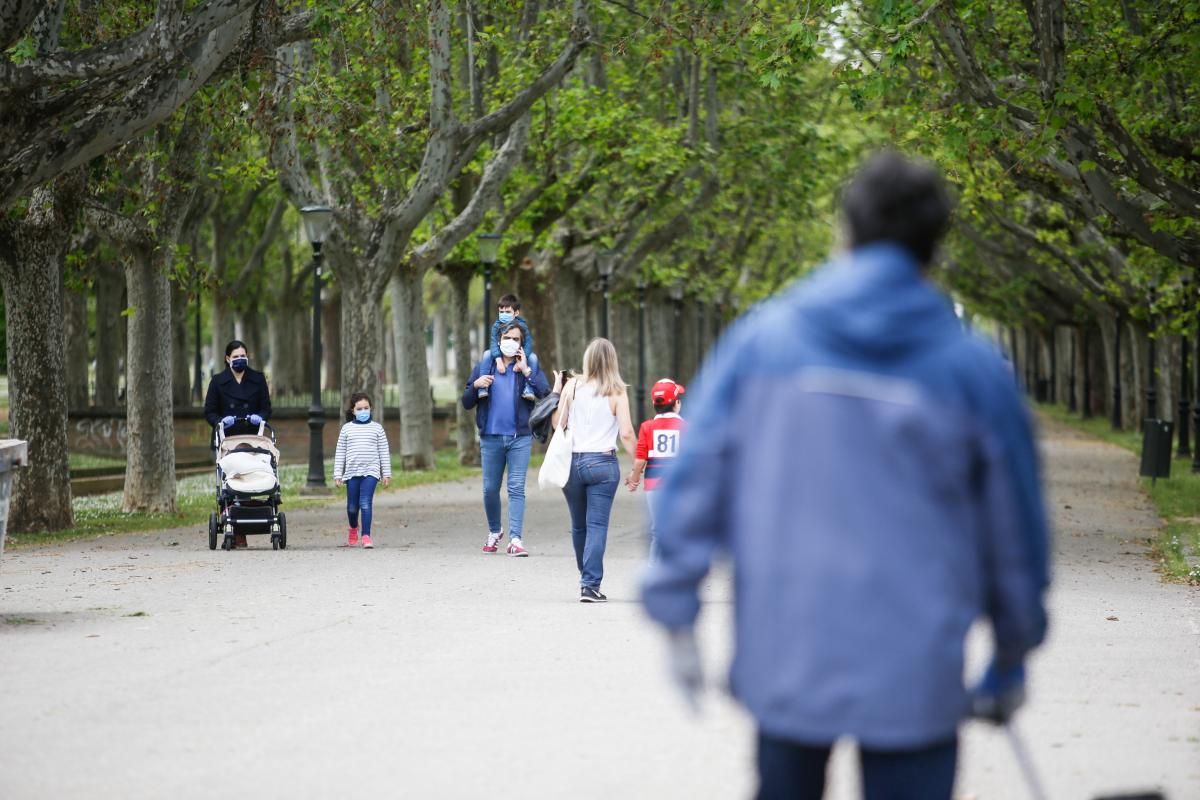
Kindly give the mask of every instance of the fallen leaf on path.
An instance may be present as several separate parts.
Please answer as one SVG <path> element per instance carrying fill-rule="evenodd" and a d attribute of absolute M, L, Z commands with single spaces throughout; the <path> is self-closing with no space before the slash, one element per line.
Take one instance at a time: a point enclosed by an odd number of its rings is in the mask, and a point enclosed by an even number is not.
<path fill-rule="evenodd" d="M 1109 621 L 1118 621 L 1118 617 L 1116 616 L 1110 616 L 1106 618 Z"/>

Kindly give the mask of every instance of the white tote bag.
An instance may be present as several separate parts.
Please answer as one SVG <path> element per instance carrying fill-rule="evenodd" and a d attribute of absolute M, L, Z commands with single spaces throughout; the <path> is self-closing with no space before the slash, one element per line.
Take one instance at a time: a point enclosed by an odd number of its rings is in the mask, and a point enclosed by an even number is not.
<path fill-rule="evenodd" d="M 544 489 L 550 487 L 563 488 L 569 479 L 573 452 L 573 436 L 571 431 L 565 427 L 569 413 L 569 403 L 565 409 L 560 401 L 559 420 L 549 441 L 544 459 L 538 473 L 538 487 Z"/>
<path fill-rule="evenodd" d="M 560 428 L 556 428 L 549 442 L 544 459 L 538 474 L 538 484 L 541 489 L 550 487 L 563 488 L 569 479 L 572 460 L 573 437 L 570 431 Z"/>

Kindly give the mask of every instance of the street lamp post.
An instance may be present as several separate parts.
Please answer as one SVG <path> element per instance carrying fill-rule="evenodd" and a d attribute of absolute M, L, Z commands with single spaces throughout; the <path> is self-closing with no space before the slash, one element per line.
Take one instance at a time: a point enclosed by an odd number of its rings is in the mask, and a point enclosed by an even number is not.
<path fill-rule="evenodd" d="M 637 280 L 638 302 L 638 345 L 637 400 L 638 418 L 639 424 L 644 421 L 645 415 L 646 384 L 645 311 L 646 281 L 640 274 Z"/>
<path fill-rule="evenodd" d="M 673 307 L 673 334 L 674 342 L 672 352 L 672 379 L 678 381 L 681 377 L 680 371 L 681 365 L 682 314 L 682 301 L 684 294 L 683 280 L 678 280 L 671 285 L 668 291 Z"/>
<path fill-rule="evenodd" d="M 322 246 L 333 223 L 333 211 L 326 206 L 305 206 L 300 210 L 305 230 L 313 251 L 312 348 L 312 394 L 308 423 L 310 430 L 309 465 L 306 487 L 311 490 L 322 490 L 326 488 L 323 459 L 323 440 L 324 412 L 321 396 L 321 360 L 322 356 L 321 323 Z"/>
<path fill-rule="evenodd" d="M 600 337 L 609 338 L 609 294 L 610 280 L 615 270 L 618 253 L 611 250 L 604 250 L 597 255 L 596 264 L 601 281 L 602 297 L 602 303 L 600 327 Z"/>
<path fill-rule="evenodd" d="M 477 236 L 478 254 L 483 267 L 484 294 L 483 298 L 484 318 L 482 345 L 485 349 L 490 348 L 490 337 L 489 333 L 494 311 L 491 302 L 492 278 L 493 268 L 497 262 L 501 238 L 501 233 L 482 233 Z"/>

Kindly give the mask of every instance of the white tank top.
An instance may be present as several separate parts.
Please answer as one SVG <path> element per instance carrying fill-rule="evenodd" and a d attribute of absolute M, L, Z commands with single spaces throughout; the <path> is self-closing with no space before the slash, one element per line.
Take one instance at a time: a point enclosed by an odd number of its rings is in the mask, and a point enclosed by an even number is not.
<path fill-rule="evenodd" d="M 568 426 L 572 430 L 573 452 L 585 453 L 596 452 L 608 452 L 615 449 L 619 429 L 616 415 L 612 412 L 609 397 L 597 396 L 593 387 L 578 380 L 577 385 L 569 413 Z"/>

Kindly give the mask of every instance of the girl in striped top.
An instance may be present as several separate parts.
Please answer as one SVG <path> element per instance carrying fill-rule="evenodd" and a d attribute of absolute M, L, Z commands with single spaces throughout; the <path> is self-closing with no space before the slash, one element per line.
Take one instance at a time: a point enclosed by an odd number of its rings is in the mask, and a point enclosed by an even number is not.
<path fill-rule="evenodd" d="M 349 421 L 341 428 L 335 452 L 334 481 L 339 488 L 344 482 L 347 488 L 348 537 L 346 546 L 353 547 L 359 543 L 358 517 L 361 510 L 362 530 L 361 543 L 364 548 L 372 548 L 371 529 L 373 497 L 377 483 L 381 482 L 385 488 L 390 484 L 391 470 L 390 455 L 386 432 L 381 424 L 371 420 L 371 401 L 366 393 L 354 393 L 350 399 Z"/>

